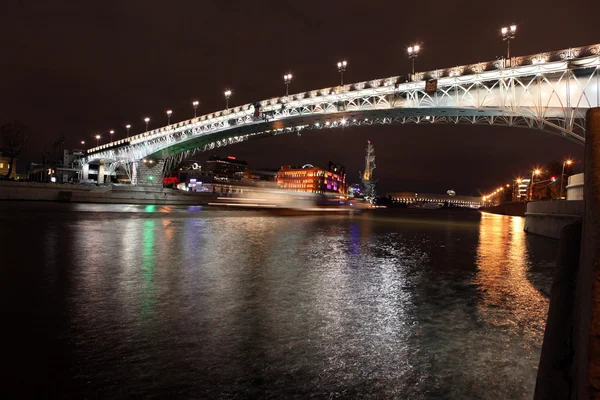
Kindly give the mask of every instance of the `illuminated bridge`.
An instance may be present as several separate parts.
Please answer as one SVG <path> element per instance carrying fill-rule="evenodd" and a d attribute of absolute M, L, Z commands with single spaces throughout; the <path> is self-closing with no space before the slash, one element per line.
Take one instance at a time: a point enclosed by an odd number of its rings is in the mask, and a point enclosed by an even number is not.
<path fill-rule="evenodd" d="M 588 108 L 600 106 L 600 44 L 558 51 L 417 73 L 405 76 L 397 76 L 309 91 L 260 101 L 219 111 L 163 127 L 89 149 L 83 161 L 83 175 L 86 179 L 90 163 L 99 165 L 99 181 L 119 168 L 123 168 L 133 184 L 161 185 L 163 175 L 173 170 L 182 160 L 198 151 L 205 151 L 251 139 L 309 130 L 379 124 L 428 123 L 499 125 L 543 130 L 583 144 L 585 140 L 585 113 Z"/>

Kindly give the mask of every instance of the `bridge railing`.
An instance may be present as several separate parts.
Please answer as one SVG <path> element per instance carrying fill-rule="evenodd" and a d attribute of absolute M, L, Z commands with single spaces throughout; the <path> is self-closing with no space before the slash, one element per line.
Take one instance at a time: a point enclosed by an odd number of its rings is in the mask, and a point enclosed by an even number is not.
<path fill-rule="evenodd" d="M 244 118 L 253 112 L 256 107 L 260 107 L 264 111 L 271 111 L 283 105 L 292 105 L 296 102 L 313 102 L 316 98 L 357 96 L 363 91 L 371 89 L 384 94 L 397 90 L 408 90 L 423 86 L 425 81 L 432 79 L 440 80 L 438 86 L 455 83 L 454 79 L 461 77 L 478 75 L 482 81 L 498 79 L 498 74 L 488 74 L 497 71 L 509 72 L 501 77 L 507 77 L 535 73 L 530 69 L 522 67 L 535 66 L 540 67 L 550 63 L 567 62 L 572 64 L 564 67 L 578 66 L 577 60 L 600 56 L 600 44 L 586 46 L 511 58 L 510 60 L 503 59 L 416 73 L 412 76 L 406 75 L 383 78 L 297 93 L 291 95 L 262 100 L 254 103 L 250 103 L 214 112 L 138 134 L 130 137 L 91 148 L 86 151 L 88 155 L 109 150 L 158 138 L 188 129 L 192 126 L 204 126 L 219 123 L 234 118 Z M 397 87 L 398 83 L 404 87 Z"/>

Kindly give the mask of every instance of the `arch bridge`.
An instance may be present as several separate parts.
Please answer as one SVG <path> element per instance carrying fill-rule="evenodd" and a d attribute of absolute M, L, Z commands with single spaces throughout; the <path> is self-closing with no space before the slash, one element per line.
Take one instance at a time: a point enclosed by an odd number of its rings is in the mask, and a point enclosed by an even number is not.
<path fill-rule="evenodd" d="M 99 164 L 99 176 L 122 167 L 134 184 L 161 185 L 164 174 L 170 172 L 185 158 L 197 152 L 210 150 L 251 139 L 310 130 L 379 124 L 432 123 L 497 125 L 538 129 L 583 144 L 585 140 L 585 114 L 587 109 L 600 106 L 600 44 L 442 69 L 402 76 L 397 76 L 309 91 L 230 108 L 176 123 L 89 149 L 83 162 L 84 178 L 91 162 Z"/>

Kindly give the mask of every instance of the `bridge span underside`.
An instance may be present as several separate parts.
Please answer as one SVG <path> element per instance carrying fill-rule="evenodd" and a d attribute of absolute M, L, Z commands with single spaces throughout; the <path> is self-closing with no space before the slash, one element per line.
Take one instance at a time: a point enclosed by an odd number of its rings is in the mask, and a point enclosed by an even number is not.
<path fill-rule="evenodd" d="M 311 91 L 232 108 L 174 124 L 89 150 L 86 162 L 98 162 L 107 166 L 108 171 L 123 166 L 135 185 L 139 171 L 148 159 L 154 170 L 160 164 L 165 172 L 169 172 L 186 157 L 198 151 L 205 151 L 251 139 L 312 130 L 379 124 L 430 123 L 498 125 L 543 130 L 583 144 L 585 140 L 585 114 L 588 108 L 600 106 L 600 45 L 544 54 L 512 61 L 514 68 L 497 67 L 497 62 L 487 63 L 417 74 L 409 77 L 395 77 Z"/>

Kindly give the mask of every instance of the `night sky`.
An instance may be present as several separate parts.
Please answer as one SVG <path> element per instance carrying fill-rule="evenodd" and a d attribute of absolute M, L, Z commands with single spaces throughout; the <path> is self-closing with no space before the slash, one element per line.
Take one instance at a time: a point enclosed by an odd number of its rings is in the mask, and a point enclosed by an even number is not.
<path fill-rule="evenodd" d="M 417 60 L 417 71 L 492 60 L 506 51 L 498 29 L 509 22 L 518 24 L 517 38 L 511 45 L 515 56 L 599 43 L 600 2 L 593 0 L 549 1 L 357 1 L 167 1 L 145 0 L 65 1 L 30 1 L 4 0 L 0 20 L 0 124 L 19 118 L 37 134 L 18 168 L 23 171 L 26 162 L 39 159 L 39 154 L 61 136 L 67 137 L 66 148 L 80 147 L 81 139 L 93 145 L 96 131 L 107 137 L 109 129 L 116 129 L 116 137 L 123 137 L 126 123 L 133 124 L 132 134 L 142 131 L 144 115 L 152 117 L 151 128 L 166 124 L 165 110 L 173 109 L 173 122 L 192 117 L 192 100 L 201 100 L 199 115 L 224 108 L 223 90 L 230 87 L 234 92 L 229 104 L 234 106 L 284 94 L 283 73 L 292 72 L 295 78 L 290 87 L 292 93 L 333 86 L 340 82 L 335 63 L 342 58 L 350 62 L 344 80 L 348 83 L 408 73 L 411 64 L 406 56 L 406 46 L 422 42 L 423 52 Z M 558 137 L 532 130 L 460 125 L 397 125 L 325 130 L 258 140 L 219 149 L 218 155 L 236 155 L 254 166 L 278 168 L 281 164 L 325 164 L 329 160 L 346 165 L 351 182 L 358 180 L 368 138 L 375 144 L 377 159 L 378 192 L 406 190 L 444 192 L 452 187 L 459 194 L 476 194 L 505 183 L 517 175 L 525 175 L 533 166 L 569 156 L 581 161 L 584 147 Z"/>

